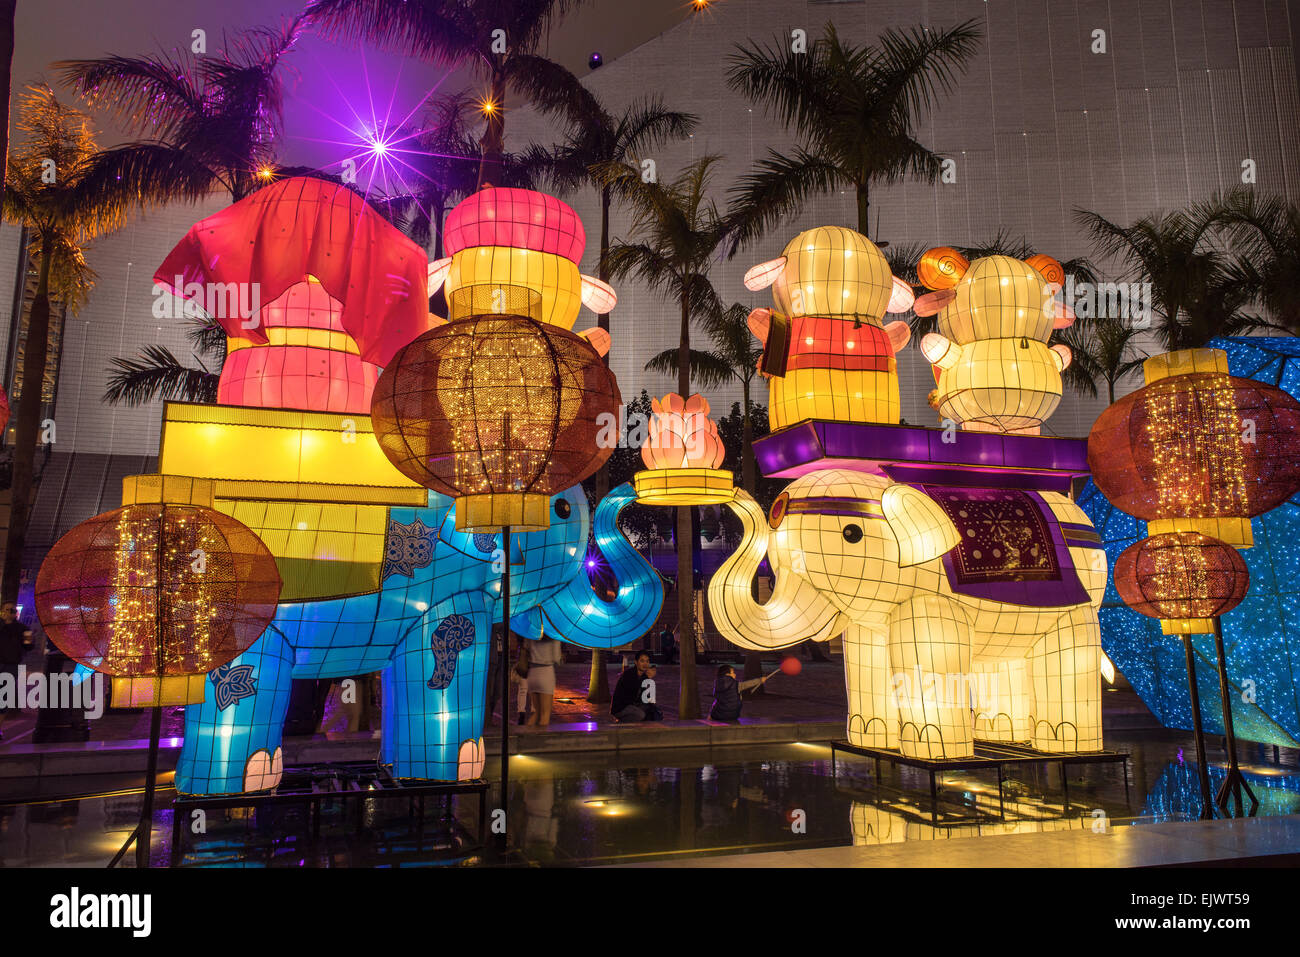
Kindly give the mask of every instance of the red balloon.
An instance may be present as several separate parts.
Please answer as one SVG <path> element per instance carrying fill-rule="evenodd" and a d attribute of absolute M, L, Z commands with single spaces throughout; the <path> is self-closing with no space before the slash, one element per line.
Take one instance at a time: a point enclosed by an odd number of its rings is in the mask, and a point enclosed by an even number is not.
<path fill-rule="evenodd" d="M 780 670 L 785 674 L 789 676 L 795 676 L 801 673 L 802 667 L 802 662 L 798 657 L 788 656 L 782 659 L 780 666 Z"/>

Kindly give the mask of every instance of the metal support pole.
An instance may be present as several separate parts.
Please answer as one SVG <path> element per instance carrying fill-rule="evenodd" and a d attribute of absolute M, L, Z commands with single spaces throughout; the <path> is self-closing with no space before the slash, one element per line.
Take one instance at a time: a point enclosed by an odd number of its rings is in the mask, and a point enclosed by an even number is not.
<path fill-rule="evenodd" d="M 162 707 L 154 706 L 151 710 L 150 737 L 145 789 L 136 845 L 136 868 L 149 868 L 154 800 L 156 785 L 158 753 L 160 738 Z"/>
<path fill-rule="evenodd" d="M 1195 743 L 1202 801 L 1201 820 L 1209 820 L 1213 818 L 1212 801 L 1207 761 L 1194 654 L 1190 635 L 1183 635 L 1188 678 L 1189 695 L 1193 719 Z"/>
<path fill-rule="evenodd" d="M 1230 794 L 1234 800 L 1236 816 L 1240 817 L 1243 813 L 1242 790 L 1249 797 L 1251 804 L 1250 816 L 1254 816 L 1258 809 L 1259 801 L 1247 784 L 1238 764 L 1235 734 L 1226 664 L 1226 658 L 1223 640 L 1221 618 L 1217 616 L 1213 619 L 1215 647 L 1218 664 L 1219 685 L 1229 767 L 1227 775 L 1216 797 L 1216 802 L 1221 810 L 1226 812 Z"/>
<path fill-rule="evenodd" d="M 501 697 L 500 704 L 501 715 L 500 798 L 500 807 L 503 813 L 507 810 L 508 798 L 509 726 L 509 707 L 510 703 L 509 682 L 510 664 L 509 660 L 510 640 L 510 581 L 511 531 L 509 526 L 502 526 L 502 540 L 505 566 L 502 581 L 502 614 L 503 624 L 501 641 L 500 668 Z"/>

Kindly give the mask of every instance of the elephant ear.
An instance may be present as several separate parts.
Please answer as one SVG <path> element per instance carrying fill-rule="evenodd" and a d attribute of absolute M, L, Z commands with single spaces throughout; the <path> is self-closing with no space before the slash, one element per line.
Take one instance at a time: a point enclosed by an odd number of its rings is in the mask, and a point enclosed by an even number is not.
<path fill-rule="evenodd" d="M 904 567 L 918 565 L 943 555 L 959 543 L 961 535 L 941 507 L 921 491 L 907 485 L 897 484 L 891 486 L 883 492 L 881 505 L 889 528 L 898 543 L 900 559 L 899 564 Z"/>

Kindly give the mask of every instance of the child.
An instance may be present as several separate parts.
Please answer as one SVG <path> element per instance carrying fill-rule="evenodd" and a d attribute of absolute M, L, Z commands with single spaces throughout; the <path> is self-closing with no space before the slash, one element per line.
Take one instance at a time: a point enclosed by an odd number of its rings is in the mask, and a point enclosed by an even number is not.
<path fill-rule="evenodd" d="M 739 682 L 737 680 L 732 666 L 724 664 L 718 667 L 714 691 L 714 699 L 709 716 L 712 721 L 732 721 L 739 719 L 742 707 L 741 693 L 762 685 L 771 675 Z"/>

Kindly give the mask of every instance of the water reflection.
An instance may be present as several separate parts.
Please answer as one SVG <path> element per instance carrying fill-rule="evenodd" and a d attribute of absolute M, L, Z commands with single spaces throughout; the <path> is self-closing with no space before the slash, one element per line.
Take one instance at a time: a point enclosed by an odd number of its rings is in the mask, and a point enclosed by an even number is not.
<path fill-rule="evenodd" d="M 1127 805 L 1120 765 L 1092 765 L 1070 770 L 1070 806 L 1064 808 L 1058 768 L 1021 770 L 1006 780 L 1001 802 L 994 774 L 953 773 L 942 777 L 937 819 L 932 822 L 928 777 L 911 769 L 885 767 L 878 782 L 869 761 L 842 758 L 832 778 L 828 747 L 807 744 L 717 749 L 681 749 L 610 754 L 526 756 L 512 761 L 506 849 L 477 847 L 477 808 L 474 799 L 460 802 L 454 820 L 431 798 L 422 819 L 406 799 L 363 801 L 324 807 L 319 837 L 314 837 L 304 808 L 213 811 L 180 860 L 184 866 L 295 867 L 473 866 L 480 863 L 548 866 L 629 862 L 840 845 L 872 845 L 990 835 L 1092 828 L 1100 814 L 1108 825 L 1194 819 L 1199 815 L 1199 788 L 1194 767 L 1178 759 L 1180 740 L 1111 740 L 1110 745 L 1133 751 L 1132 808 Z M 131 830 L 139 811 L 139 793 L 125 792 L 82 800 L 57 800 L 0 808 L 0 866 L 104 866 Z M 1266 814 L 1300 813 L 1300 769 L 1255 764 L 1245 770 Z M 164 794 L 154 841 L 156 864 L 169 860 L 170 794 Z M 1216 765 L 1211 774 L 1216 787 L 1225 772 Z"/>

